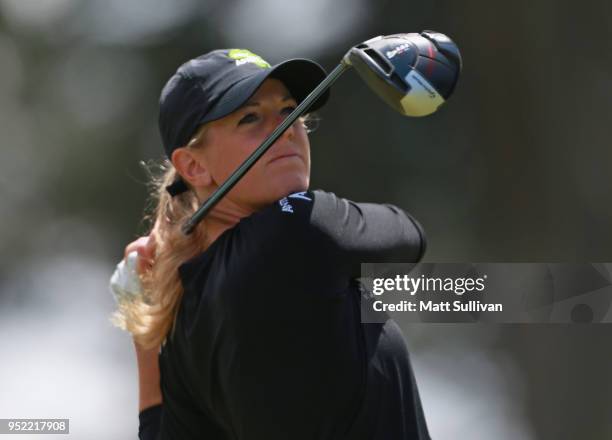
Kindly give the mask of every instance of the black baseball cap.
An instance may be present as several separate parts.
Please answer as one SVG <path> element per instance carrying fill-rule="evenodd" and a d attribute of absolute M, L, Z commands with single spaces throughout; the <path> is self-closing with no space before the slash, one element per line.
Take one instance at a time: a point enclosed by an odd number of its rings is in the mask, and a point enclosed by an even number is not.
<path fill-rule="evenodd" d="M 275 78 L 282 81 L 296 101 L 300 103 L 325 77 L 326 73 L 320 65 L 313 61 L 305 59 L 292 59 L 272 66 L 259 56 L 246 49 L 219 49 L 200 56 L 183 64 L 164 86 L 160 99 L 159 127 L 166 155 L 170 158 L 174 150 L 186 145 L 202 124 L 224 117 L 241 107 L 267 78 Z M 308 110 L 313 111 L 323 106 L 330 96 L 327 90 Z"/>

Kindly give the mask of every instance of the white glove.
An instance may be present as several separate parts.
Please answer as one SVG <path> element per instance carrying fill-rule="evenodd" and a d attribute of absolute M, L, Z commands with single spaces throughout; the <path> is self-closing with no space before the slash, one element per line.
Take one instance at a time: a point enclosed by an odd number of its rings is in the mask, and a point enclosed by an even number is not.
<path fill-rule="evenodd" d="M 123 260 L 118 264 L 110 280 L 110 289 L 117 303 L 118 304 L 132 301 L 142 295 L 142 288 L 139 276 L 136 270 L 138 255 L 137 251 L 133 251 Z"/>

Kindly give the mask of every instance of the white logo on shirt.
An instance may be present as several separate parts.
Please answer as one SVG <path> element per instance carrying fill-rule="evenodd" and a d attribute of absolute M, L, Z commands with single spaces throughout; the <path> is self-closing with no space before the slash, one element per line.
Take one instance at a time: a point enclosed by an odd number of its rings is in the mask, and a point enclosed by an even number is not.
<path fill-rule="evenodd" d="M 304 192 L 298 192 L 291 194 L 287 197 L 292 198 L 302 199 L 308 201 L 312 201 L 312 199 L 306 196 L 306 191 L 302 191 Z"/>
<path fill-rule="evenodd" d="M 293 209 L 291 204 L 289 202 L 287 197 L 280 199 L 279 201 L 279 205 L 280 205 L 283 212 L 286 212 L 293 213 Z"/>
<path fill-rule="evenodd" d="M 290 198 L 299 199 L 305 200 L 311 202 L 312 200 L 310 197 L 306 196 L 306 191 L 301 192 L 297 192 L 289 195 L 279 200 L 279 204 L 283 212 L 293 213 L 293 208 L 288 199 Z"/>

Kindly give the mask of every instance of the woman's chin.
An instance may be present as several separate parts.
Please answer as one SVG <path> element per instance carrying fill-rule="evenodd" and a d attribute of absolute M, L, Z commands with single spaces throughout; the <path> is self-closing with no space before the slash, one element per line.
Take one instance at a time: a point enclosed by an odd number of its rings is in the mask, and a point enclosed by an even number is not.
<path fill-rule="evenodd" d="M 278 193 L 279 199 L 289 194 L 297 192 L 306 191 L 309 186 L 309 180 L 307 177 L 299 176 L 292 176 L 294 177 L 282 179 L 276 187 L 279 189 Z"/>

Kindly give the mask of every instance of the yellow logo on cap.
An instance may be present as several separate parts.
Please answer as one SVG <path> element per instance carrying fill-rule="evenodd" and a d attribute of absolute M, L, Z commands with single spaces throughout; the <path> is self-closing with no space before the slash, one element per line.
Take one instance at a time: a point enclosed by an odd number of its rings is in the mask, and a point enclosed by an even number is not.
<path fill-rule="evenodd" d="M 248 50 L 244 49 L 231 49 L 228 53 L 228 57 L 236 60 L 236 65 L 239 66 L 246 63 L 253 63 L 262 68 L 271 68 L 270 64 L 264 60 L 264 59 Z"/>

